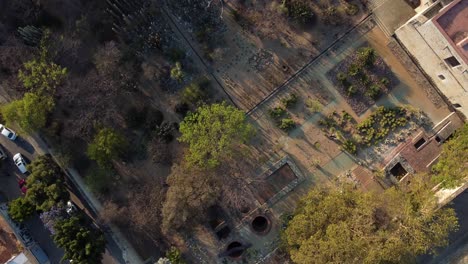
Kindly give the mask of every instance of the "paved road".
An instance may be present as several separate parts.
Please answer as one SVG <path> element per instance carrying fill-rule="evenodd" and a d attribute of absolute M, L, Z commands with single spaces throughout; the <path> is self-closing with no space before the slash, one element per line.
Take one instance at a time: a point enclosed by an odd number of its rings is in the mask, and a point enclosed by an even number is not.
<path fill-rule="evenodd" d="M 21 195 L 17 183 L 18 179 L 26 177 L 21 174 L 13 163 L 12 158 L 16 153 L 20 153 L 29 161 L 33 160 L 38 154 L 34 147 L 22 138 L 17 138 L 17 140 L 13 142 L 0 135 L 0 143 L 8 156 L 6 160 L 1 161 L 0 176 L 0 191 L 4 197 L 5 197 L 9 200 L 13 200 Z M 29 230 L 32 236 L 49 257 L 51 263 L 59 263 L 64 254 L 62 249 L 58 248 L 54 243 L 49 232 L 44 227 L 38 216 L 36 214 L 24 224 Z"/>
<path fill-rule="evenodd" d="M 17 153 L 21 153 L 29 163 L 39 155 L 45 154 L 43 150 L 35 147 L 21 137 L 18 137 L 15 141 L 11 141 L 0 135 L 0 143 L 9 158 L 1 162 L 0 173 L 0 193 L 9 200 L 12 200 L 22 195 L 18 187 L 18 179 L 26 177 L 20 173 L 13 162 L 12 157 Z M 38 243 L 50 258 L 51 263 L 59 263 L 64 254 L 63 250 L 57 247 L 54 243 L 49 232 L 44 227 L 38 216 L 36 215 L 25 223 L 25 225 L 30 231 L 31 235 Z M 123 263 L 120 261 L 116 261 L 107 250 L 103 257 L 103 264 Z M 80 198 L 72 193 L 71 194 L 71 198 L 79 207 L 84 209 L 85 212 L 89 214 L 89 210 L 81 203 L 82 198 Z M 117 247 L 118 248 L 113 240 L 108 239 L 108 247 L 113 248 Z M 72 192 L 77 193 L 75 189 L 71 186 Z"/>

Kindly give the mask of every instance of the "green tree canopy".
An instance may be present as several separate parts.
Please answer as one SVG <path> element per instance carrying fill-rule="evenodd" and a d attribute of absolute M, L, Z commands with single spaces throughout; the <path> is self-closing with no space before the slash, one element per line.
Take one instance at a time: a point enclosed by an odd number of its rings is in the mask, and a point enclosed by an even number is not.
<path fill-rule="evenodd" d="M 28 167 L 31 173 L 27 179 L 27 191 L 25 197 L 31 204 L 35 205 L 37 211 L 48 211 L 55 205 L 69 199 L 69 193 L 64 183 L 61 168 L 52 160 L 51 156 L 43 155 L 36 158 Z"/>
<path fill-rule="evenodd" d="M 67 70 L 59 65 L 55 64 L 51 59 L 48 49 L 48 45 L 50 33 L 46 31 L 40 43 L 40 53 L 39 57 L 25 63 L 24 65 L 24 69 L 19 71 L 18 77 L 22 82 L 25 88 L 26 88 L 33 92 L 41 93 L 48 92 L 49 94 L 55 92 L 56 87 L 62 83 L 66 76 Z"/>
<path fill-rule="evenodd" d="M 55 224 L 54 229 L 56 233 L 53 237 L 55 242 L 59 247 L 63 248 L 65 252 L 64 259 L 73 260 L 73 263 L 82 264 L 101 264 L 102 255 L 105 251 L 106 242 L 102 232 L 91 227 L 85 220 L 75 216 L 69 218 L 59 221 Z"/>
<path fill-rule="evenodd" d="M 23 222 L 33 215 L 32 214 L 35 212 L 35 205 L 31 203 L 26 199 L 24 197 L 20 197 L 14 200 L 13 200 L 9 203 L 8 212 L 9 216 L 15 221 L 20 223 Z"/>
<path fill-rule="evenodd" d="M 201 167 L 208 167 L 212 168 L 217 166 L 222 158 L 230 156 L 235 148 L 244 143 L 253 135 L 254 131 L 253 127 L 246 121 L 246 117 L 244 112 L 236 108 L 225 103 L 208 105 L 199 107 L 196 112 L 188 114 L 181 123 L 179 129 L 182 134 L 178 141 L 184 142 L 189 144 L 189 153 L 186 160 L 191 164 Z"/>
<path fill-rule="evenodd" d="M 294 216 L 281 237 L 294 263 L 407 263 L 412 261 L 416 255 L 427 253 L 435 247 L 446 245 L 448 233 L 457 228 L 457 219 L 453 210 L 448 208 L 437 209 L 437 205 L 428 185 L 419 182 L 412 184 L 411 190 L 399 190 L 392 188 L 381 194 L 365 193 L 347 186 L 341 189 L 313 189 L 301 201 Z"/>
<path fill-rule="evenodd" d="M 1 108 L 1 111 L 5 120 L 8 125 L 15 122 L 26 132 L 32 132 L 42 128 L 45 126 L 48 114 L 54 109 L 54 101 L 52 97 L 44 95 L 40 95 L 36 93 L 26 93 L 22 99 L 13 101 L 6 105 Z"/>
<path fill-rule="evenodd" d="M 468 176 L 468 124 L 465 124 L 460 130 L 455 133 L 454 137 L 445 143 L 444 143 L 442 152 L 440 157 L 438 163 L 434 165 L 433 170 L 434 171 L 433 180 L 437 183 L 441 183 L 441 186 L 445 188 L 452 188 L 461 184 Z"/>
<path fill-rule="evenodd" d="M 122 154 L 126 147 L 127 143 L 122 135 L 110 128 L 103 128 L 99 130 L 94 139 L 88 146 L 87 153 L 90 159 L 95 160 L 101 168 L 109 167 L 111 161 L 117 158 Z"/>

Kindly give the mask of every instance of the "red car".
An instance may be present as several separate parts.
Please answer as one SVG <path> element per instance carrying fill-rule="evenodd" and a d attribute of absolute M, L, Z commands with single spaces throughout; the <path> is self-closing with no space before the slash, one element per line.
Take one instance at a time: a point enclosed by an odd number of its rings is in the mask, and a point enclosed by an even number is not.
<path fill-rule="evenodd" d="M 26 194 L 27 190 L 26 184 L 26 180 L 25 179 L 21 179 L 18 181 L 18 185 L 22 193 L 22 194 Z"/>

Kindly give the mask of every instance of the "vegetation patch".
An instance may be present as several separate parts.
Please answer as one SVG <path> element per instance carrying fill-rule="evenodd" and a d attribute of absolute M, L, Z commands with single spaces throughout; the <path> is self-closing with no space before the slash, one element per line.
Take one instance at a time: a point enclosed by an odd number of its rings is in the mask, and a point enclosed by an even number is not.
<path fill-rule="evenodd" d="M 358 124 L 351 115 L 344 111 L 341 113 L 334 112 L 326 117 L 319 120 L 319 124 L 329 137 L 339 142 L 342 146 L 342 148 L 352 154 L 357 154 L 359 147 L 368 147 L 377 144 L 387 137 L 389 133 L 399 128 L 406 126 L 413 114 L 404 107 L 388 108 L 381 106 L 367 118 Z"/>
<path fill-rule="evenodd" d="M 339 63 L 325 75 L 337 86 L 340 93 L 346 100 L 359 116 L 372 106 L 381 96 L 390 92 L 399 82 L 383 59 L 370 47 L 363 46 Z"/>

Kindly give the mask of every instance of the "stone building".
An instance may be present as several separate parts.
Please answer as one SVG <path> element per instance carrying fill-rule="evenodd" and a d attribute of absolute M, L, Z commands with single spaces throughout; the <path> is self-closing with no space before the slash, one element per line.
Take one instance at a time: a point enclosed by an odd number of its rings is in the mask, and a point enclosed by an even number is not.
<path fill-rule="evenodd" d="M 423 70 L 437 87 L 448 99 L 453 107 L 468 117 L 468 0 L 462 0 L 446 1 L 438 0 L 436 1 L 429 1 L 424 5 L 420 6 L 417 14 L 395 31 L 395 36 L 413 57 L 422 70 Z"/>

